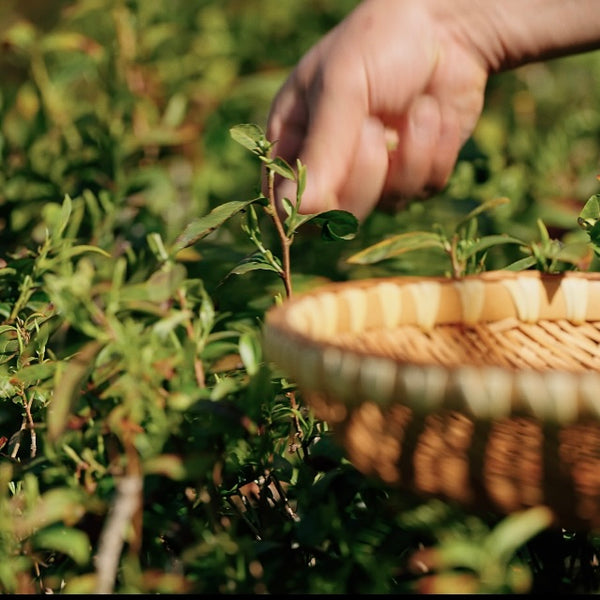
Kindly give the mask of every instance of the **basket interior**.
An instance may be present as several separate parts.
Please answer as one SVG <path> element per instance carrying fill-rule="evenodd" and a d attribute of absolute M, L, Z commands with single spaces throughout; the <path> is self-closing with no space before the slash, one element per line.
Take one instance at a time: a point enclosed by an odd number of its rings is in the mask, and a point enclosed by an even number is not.
<path fill-rule="evenodd" d="M 574 273 L 560 277 L 545 276 L 536 272 L 512 274 L 494 272 L 458 281 L 443 279 L 399 279 L 334 285 L 293 302 L 286 312 L 283 325 L 289 332 L 318 344 L 337 347 L 360 355 L 386 357 L 400 363 L 452 367 L 460 365 L 495 366 L 512 369 L 557 370 L 575 372 L 600 371 L 600 281 Z"/>
<path fill-rule="evenodd" d="M 580 372 L 600 370 L 600 321 L 576 325 L 564 320 L 555 321 L 540 320 L 533 324 L 523 323 L 515 319 L 510 318 L 499 321 L 468 326 L 462 324 L 438 325 L 427 331 L 415 325 L 406 325 L 393 329 L 368 330 L 361 333 L 343 333 L 337 336 L 335 342 L 346 349 L 358 353 L 388 357 L 396 361 L 417 364 L 437 364 L 448 368 L 463 365 L 481 366 L 488 365 L 517 369 L 554 370 Z"/>

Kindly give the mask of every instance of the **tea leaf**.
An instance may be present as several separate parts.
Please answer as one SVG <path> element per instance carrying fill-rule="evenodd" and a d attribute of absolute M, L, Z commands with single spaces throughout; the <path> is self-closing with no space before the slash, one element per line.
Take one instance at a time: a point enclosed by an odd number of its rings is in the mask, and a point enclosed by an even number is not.
<path fill-rule="evenodd" d="M 429 248 L 438 248 L 443 250 L 444 246 L 438 234 L 430 232 L 418 231 L 399 234 L 386 239 L 360 251 L 347 259 L 347 262 L 354 264 L 372 264 L 408 252 Z"/>
<path fill-rule="evenodd" d="M 583 229 L 588 230 L 592 228 L 600 219 L 600 194 L 596 194 L 589 198 L 580 212 L 578 219 L 578 223 Z"/>
<path fill-rule="evenodd" d="M 352 213 L 341 210 L 332 210 L 316 214 L 312 220 L 322 228 L 323 238 L 330 241 L 347 240 L 353 239 L 358 231 L 359 223 L 357 219 Z"/>
<path fill-rule="evenodd" d="M 271 271 L 279 274 L 283 271 L 278 264 L 278 260 L 270 254 L 274 262 L 269 262 L 265 256 L 257 252 L 245 258 L 229 272 L 229 275 L 235 274 L 240 275 L 253 271 L 260 270 Z"/>
<path fill-rule="evenodd" d="M 32 538 L 32 543 L 34 547 L 58 552 L 67 556 L 73 560 L 77 565 L 84 565 L 89 562 L 91 551 L 90 542 L 86 534 L 82 531 L 71 527 L 59 526 L 54 526 L 37 532 Z"/>
<path fill-rule="evenodd" d="M 56 441 L 64 429 L 73 404 L 80 392 L 80 386 L 93 367 L 94 359 L 103 347 L 102 343 L 94 340 L 89 342 L 58 372 L 52 400 L 47 415 L 48 438 L 52 441 Z"/>
<path fill-rule="evenodd" d="M 504 518 L 492 531 L 485 541 L 483 556 L 488 561 L 506 563 L 522 545 L 539 533 L 552 525 L 554 521 L 554 516 L 549 508 L 540 506 L 514 513 Z"/>
<path fill-rule="evenodd" d="M 515 244 L 523 246 L 526 243 L 517 238 L 504 234 L 500 234 L 498 235 L 492 235 L 483 237 L 472 241 L 468 240 L 464 243 L 465 248 L 461 246 L 461 250 L 460 257 L 466 260 L 482 250 L 495 246 L 505 244 Z"/>
<path fill-rule="evenodd" d="M 297 173 L 297 200 L 299 204 L 300 202 L 306 186 L 306 166 L 301 163 L 298 159 L 296 163 Z"/>
<path fill-rule="evenodd" d="M 296 180 L 296 176 L 292 168 L 286 161 L 279 157 L 275 157 L 274 159 L 263 159 L 268 168 L 278 174 L 287 179 L 292 180 Z"/>
<path fill-rule="evenodd" d="M 255 199 L 243 201 L 233 201 L 222 204 L 216 207 L 206 216 L 193 220 L 177 238 L 171 247 L 170 251 L 172 255 L 186 247 L 192 245 L 214 231 L 226 221 L 241 211 L 254 202 L 261 200 L 261 198 L 255 198 Z"/>
<path fill-rule="evenodd" d="M 27 366 L 20 369 L 14 374 L 14 379 L 21 382 L 27 386 L 35 383 L 39 381 L 47 379 L 53 376 L 57 368 L 57 363 L 52 361 Z"/>
<path fill-rule="evenodd" d="M 505 266 L 503 270 L 514 271 L 519 271 L 527 269 L 532 267 L 536 265 L 537 261 L 534 257 L 529 256 L 522 259 L 513 262 L 506 266 Z"/>
<path fill-rule="evenodd" d="M 456 226 L 456 231 L 458 229 L 484 212 L 491 210 L 499 206 L 507 204 L 511 201 L 505 197 L 498 197 L 486 201 L 481 204 L 471 211 L 464 217 L 462 218 Z"/>
<path fill-rule="evenodd" d="M 239 353 L 243 363 L 249 375 L 254 375 L 258 371 L 262 358 L 262 347 L 260 342 L 256 335 L 252 332 L 245 332 L 240 336 L 239 345 Z"/>
<path fill-rule="evenodd" d="M 556 259 L 573 265 L 578 269 L 584 271 L 589 269 L 591 262 L 594 249 L 589 243 L 571 243 L 565 245 L 556 253 L 555 257 Z"/>
<path fill-rule="evenodd" d="M 259 153 L 263 149 L 265 142 L 265 136 L 263 130 L 255 124 L 240 124 L 233 127 L 229 130 L 232 138 L 237 142 L 249 150 L 255 153 Z"/>

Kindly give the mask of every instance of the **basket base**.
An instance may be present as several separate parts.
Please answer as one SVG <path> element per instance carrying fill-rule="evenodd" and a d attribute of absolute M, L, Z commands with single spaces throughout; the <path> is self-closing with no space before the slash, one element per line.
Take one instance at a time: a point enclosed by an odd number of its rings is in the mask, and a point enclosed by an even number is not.
<path fill-rule="evenodd" d="M 364 402 L 352 408 L 321 393 L 310 393 L 305 396 L 316 416 L 330 424 L 337 440 L 345 449 L 349 459 L 360 472 L 378 478 L 391 486 L 404 488 L 423 496 L 447 499 L 474 510 L 506 514 L 544 504 L 553 511 L 558 526 L 574 530 L 600 530 L 600 422 L 583 422 L 566 425 L 544 423 L 528 417 L 513 416 L 491 421 L 471 419 L 466 413 L 447 410 L 422 415 L 416 414 L 407 406 L 400 404 L 381 406 L 374 402 Z"/>

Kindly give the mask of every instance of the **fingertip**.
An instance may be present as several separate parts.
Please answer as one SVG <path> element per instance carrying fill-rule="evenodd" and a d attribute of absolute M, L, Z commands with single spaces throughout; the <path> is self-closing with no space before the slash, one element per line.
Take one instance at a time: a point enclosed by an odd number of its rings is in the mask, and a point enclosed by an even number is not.
<path fill-rule="evenodd" d="M 306 186 L 301 196 L 300 200 L 299 213 L 304 214 L 311 214 L 339 208 L 338 196 L 333 189 L 327 186 L 320 186 L 307 168 L 307 177 Z M 297 198 L 297 182 L 285 179 L 277 186 L 275 194 L 278 206 L 282 207 L 284 198 L 287 198 L 290 202 L 295 203 Z"/>
<path fill-rule="evenodd" d="M 437 151 L 436 144 L 439 138 L 441 118 L 439 108 L 436 101 L 429 96 L 421 96 L 409 107 L 408 111 L 399 118 L 395 124 L 398 135 L 398 142 L 396 147 L 390 151 L 390 167 L 385 188 L 404 196 L 418 196 L 422 194 L 429 182 L 433 158 Z"/>

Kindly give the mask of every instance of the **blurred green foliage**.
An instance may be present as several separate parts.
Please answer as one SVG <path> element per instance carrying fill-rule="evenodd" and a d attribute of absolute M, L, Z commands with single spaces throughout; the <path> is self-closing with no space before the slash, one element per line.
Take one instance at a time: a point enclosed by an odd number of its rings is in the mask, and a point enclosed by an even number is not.
<path fill-rule="evenodd" d="M 269 272 L 230 274 L 254 249 L 244 230 L 242 211 L 191 246 L 169 253 L 189 222 L 228 202 L 255 198 L 259 179 L 258 161 L 230 139 L 229 129 L 239 123 L 265 123 L 269 102 L 292 65 L 310 45 L 346 14 L 357 1 L 308 0 L 13 0 L 0 6 L 0 229 L 3 241 L 0 259 L 0 589 L 5 593 L 88 592 L 195 593 L 326 593 L 588 591 L 598 589 L 595 537 L 551 531 L 538 511 L 504 520 L 495 515 L 470 515 L 443 502 L 418 499 L 360 476 L 332 442 L 327 424 L 315 420 L 284 376 L 262 361 L 260 339 L 261 316 L 282 292 L 281 282 Z M 373 265 L 350 265 L 344 258 L 389 236 L 442 223 L 450 230 L 478 205 L 499 196 L 510 199 L 480 221 L 483 234 L 505 233 L 535 242 L 540 218 L 557 241 L 586 240 L 576 219 L 587 198 L 596 191 L 600 135 L 600 59 L 597 53 L 526 67 L 491 80 L 486 111 L 446 190 L 424 204 L 414 202 L 398 213 L 374 212 L 351 242 L 324 242 L 308 228 L 299 231 L 292 247 L 292 269 L 296 291 L 327 281 L 391 273 L 440 273 L 448 268 L 438 255 L 422 251 Z M 487 256 L 490 267 L 503 266 L 515 258 L 505 246 Z M 497 550 L 483 561 L 481 544 Z M 275 239 L 265 226 L 266 246 Z"/>

